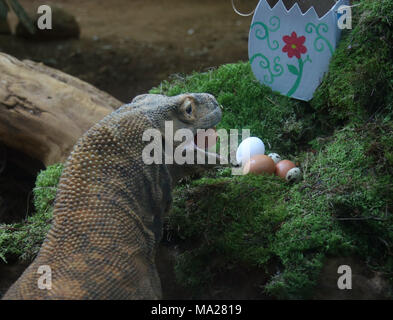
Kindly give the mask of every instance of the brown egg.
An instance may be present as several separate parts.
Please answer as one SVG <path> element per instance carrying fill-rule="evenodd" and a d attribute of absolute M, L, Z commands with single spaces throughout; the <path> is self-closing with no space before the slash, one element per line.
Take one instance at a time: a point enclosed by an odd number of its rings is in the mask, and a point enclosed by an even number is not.
<path fill-rule="evenodd" d="M 266 173 L 269 174 L 273 174 L 275 170 L 275 164 L 273 160 L 269 157 L 265 155 L 256 155 L 252 157 L 251 157 L 249 161 L 244 165 L 243 170 L 243 174 L 253 173 L 254 174 L 262 174 Z"/>
<path fill-rule="evenodd" d="M 275 173 L 278 176 L 284 179 L 286 178 L 286 175 L 289 170 L 297 166 L 290 160 L 281 160 L 276 164 Z"/>

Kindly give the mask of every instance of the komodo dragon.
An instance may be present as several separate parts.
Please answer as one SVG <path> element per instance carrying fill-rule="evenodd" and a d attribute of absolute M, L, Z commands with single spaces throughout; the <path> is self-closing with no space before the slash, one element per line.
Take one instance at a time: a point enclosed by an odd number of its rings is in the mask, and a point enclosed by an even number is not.
<path fill-rule="evenodd" d="M 197 129 L 206 129 L 214 127 L 221 119 L 221 110 L 215 98 L 209 94 L 185 94 L 173 97 L 149 94 L 138 96 L 130 103 L 113 112 L 88 130 L 77 142 L 67 161 L 60 180 L 54 206 L 54 215 L 52 225 L 35 260 L 5 294 L 4 299 L 162 299 L 161 284 L 155 264 L 156 246 L 162 236 L 162 217 L 171 206 L 171 190 L 178 179 L 200 168 L 201 165 L 176 165 L 157 164 L 145 165 L 142 159 L 142 151 L 149 142 L 142 142 L 143 132 L 149 128 L 157 128 L 164 134 L 164 122 L 172 120 L 174 129 L 187 128 L 195 134 Z M 52 289 L 38 289 L 38 279 L 43 275 L 36 273 L 41 265 L 50 266 L 52 281 Z M 194 151 L 198 148 L 194 145 Z"/>

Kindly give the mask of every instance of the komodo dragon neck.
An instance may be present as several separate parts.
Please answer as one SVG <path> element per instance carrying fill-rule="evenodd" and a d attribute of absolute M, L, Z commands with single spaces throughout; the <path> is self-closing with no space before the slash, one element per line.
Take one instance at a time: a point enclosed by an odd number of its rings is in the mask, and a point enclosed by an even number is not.
<path fill-rule="evenodd" d="M 5 299 L 161 299 L 161 286 L 155 265 L 155 244 L 162 238 L 162 217 L 171 205 L 172 174 L 173 167 L 155 164 L 145 165 L 142 160 L 142 151 L 146 144 L 142 139 L 143 131 L 152 127 L 152 120 L 140 109 L 127 107 L 113 113 L 94 126 L 79 140 L 67 161 L 59 183 L 54 208 L 54 216 L 51 228 L 37 257 L 5 295 Z M 49 266 L 52 273 L 52 286 L 50 290 L 38 288 L 37 281 L 40 275 L 36 271 L 43 265 Z"/>

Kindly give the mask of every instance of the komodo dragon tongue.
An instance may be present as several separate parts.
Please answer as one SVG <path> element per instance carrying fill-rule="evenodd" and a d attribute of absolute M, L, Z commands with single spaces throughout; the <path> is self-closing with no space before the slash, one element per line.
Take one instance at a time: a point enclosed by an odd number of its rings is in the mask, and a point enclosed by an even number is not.
<path fill-rule="evenodd" d="M 168 97 L 161 95 L 144 95 L 136 97 L 131 103 L 120 108 L 106 117 L 86 132 L 77 142 L 64 167 L 57 191 L 53 212 L 53 218 L 51 227 L 37 257 L 7 292 L 2 299 L 160 299 L 162 295 L 160 280 L 155 264 L 156 246 L 162 235 L 162 216 L 169 211 L 172 200 L 171 191 L 175 180 L 187 173 L 186 166 L 159 164 L 146 165 L 141 156 L 146 143 L 142 140 L 145 132 L 152 127 L 164 134 L 166 121 L 172 121 L 174 130 L 189 129 L 195 134 L 198 128 L 207 129 L 215 126 L 221 120 L 221 109 L 212 94 L 201 94 L 185 94 L 173 97 Z M 44 274 L 39 271 L 43 266 L 48 271 Z"/>

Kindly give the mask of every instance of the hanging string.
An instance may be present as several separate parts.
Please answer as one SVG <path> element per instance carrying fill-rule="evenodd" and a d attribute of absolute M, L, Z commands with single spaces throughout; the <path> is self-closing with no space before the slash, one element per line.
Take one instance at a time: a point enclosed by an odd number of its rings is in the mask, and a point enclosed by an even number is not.
<path fill-rule="evenodd" d="M 362 3 L 357 3 L 359 4 L 349 5 L 342 5 L 344 6 L 348 8 L 348 7 L 351 8 L 356 7 L 362 5 Z M 334 11 L 337 12 L 338 12 L 338 8 L 337 10 Z"/>
<path fill-rule="evenodd" d="M 246 17 L 253 15 L 255 11 L 255 10 L 256 9 L 252 10 L 252 12 L 245 14 L 240 12 L 240 10 L 239 12 L 235 6 L 234 1 L 235 0 L 231 0 L 232 5 L 233 9 L 237 14 L 241 16 Z"/>
<path fill-rule="evenodd" d="M 233 9 L 235 12 L 236 13 L 241 16 L 246 17 L 253 15 L 255 11 L 255 9 L 253 10 L 249 13 L 243 13 L 238 10 L 237 9 L 234 3 L 234 0 L 231 0 L 231 2 Z M 352 8 L 355 7 L 359 6 L 363 3 L 357 3 L 359 4 L 350 5 L 346 5 L 344 6 Z M 336 12 L 338 11 L 336 10 L 335 10 Z M 339 0 L 335 0 L 337 1 Z"/>

